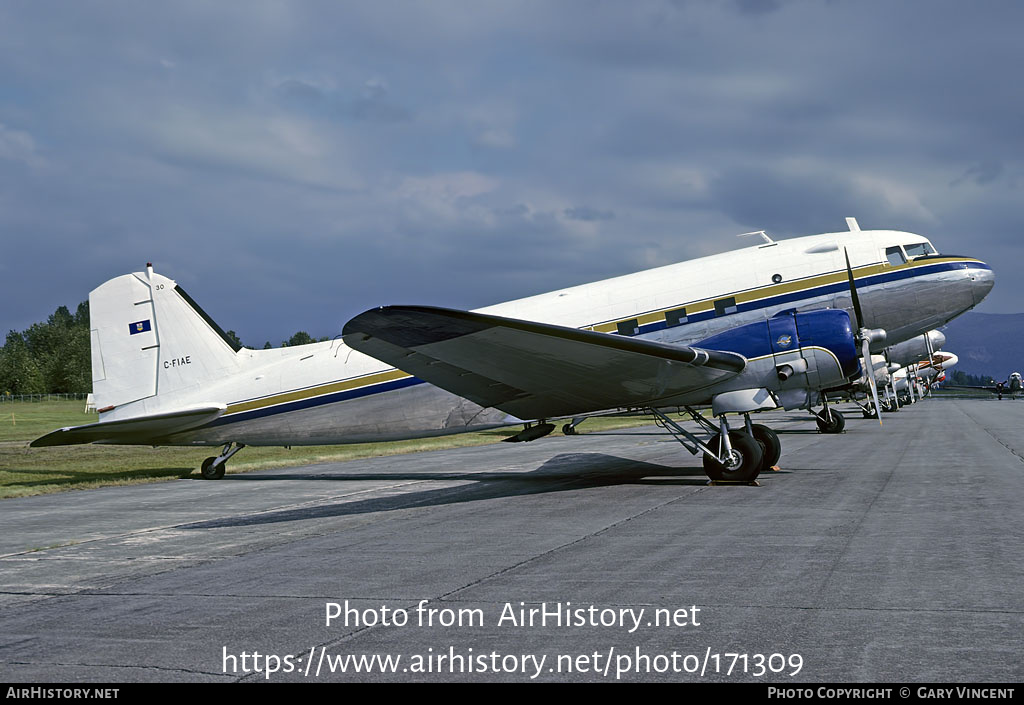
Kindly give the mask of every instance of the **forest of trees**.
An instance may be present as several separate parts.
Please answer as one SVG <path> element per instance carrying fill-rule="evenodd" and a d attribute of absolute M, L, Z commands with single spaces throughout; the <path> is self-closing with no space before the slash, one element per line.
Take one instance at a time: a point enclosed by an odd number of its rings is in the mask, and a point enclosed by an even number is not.
<path fill-rule="evenodd" d="M 88 302 L 82 302 L 73 315 L 64 305 L 60 307 L 43 323 L 35 323 L 23 332 L 8 331 L 4 346 L 0 350 L 0 393 L 18 394 L 79 393 L 91 391 L 90 331 Z"/>
<path fill-rule="evenodd" d="M 950 384 L 972 386 L 988 386 L 994 384 L 993 377 L 986 375 L 975 375 L 967 374 L 959 370 L 953 370 L 947 375 L 948 383 Z"/>
<path fill-rule="evenodd" d="M 23 332 L 9 331 L 0 353 L 0 394 L 22 395 L 27 394 L 85 393 L 92 392 L 89 307 L 86 301 L 81 303 L 73 315 L 65 305 L 60 307 L 43 323 L 35 323 Z M 299 331 L 286 341 L 281 346 L 295 346 L 319 341 L 303 331 Z M 242 345 L 234 331 L 227 331 L 227 335 Z M 268 340 L 264 348 L 272 347 Z"/>

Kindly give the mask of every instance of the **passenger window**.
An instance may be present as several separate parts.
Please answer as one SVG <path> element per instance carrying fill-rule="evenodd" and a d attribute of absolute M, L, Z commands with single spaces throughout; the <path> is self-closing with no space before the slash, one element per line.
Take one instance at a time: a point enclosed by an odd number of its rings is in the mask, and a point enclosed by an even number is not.
<path fill-rule="evenodd" d="M 667 327 L 672 327 L 688 323 L 687 322 L 687 316 L 685 307 L 667 311 L 665 314 L 666 323 Z"/>
<path fill-rule="evenodd" d="M 890 247 L 886 249 L 886 255 L 887 259 L 892 266 L 898 266 L 906 263 L 906 259 L 903 254 L 901 249 L 898 245 L 894 247 Z"/>
<path fill-rule="evenodd" d="M 718 316 L 732 314 L 737 312 L 736 297 L 729 297 L 729 298 L 718 300 L 714 303 L 716 314 Z"/>
<path fill-rule="evenodd" d="M 617 323 L 617 330 L 618 334 L 626 336 L 634 336 L 638 334 L 638 319 L 631 319 Z"/>

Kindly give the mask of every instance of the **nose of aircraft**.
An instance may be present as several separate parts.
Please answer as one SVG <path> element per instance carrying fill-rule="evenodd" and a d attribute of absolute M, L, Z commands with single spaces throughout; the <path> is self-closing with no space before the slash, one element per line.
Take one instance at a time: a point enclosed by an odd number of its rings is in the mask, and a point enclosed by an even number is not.
<path fill-rule="evenodd" d="M 972 294 L 975 305 L 979 304 L 988 294 L 994 286 L 995 280 L 994 271 L 982 262 L 983 267 L 971 267 L 970 272 L 972 281 L 971 286 Z"/>

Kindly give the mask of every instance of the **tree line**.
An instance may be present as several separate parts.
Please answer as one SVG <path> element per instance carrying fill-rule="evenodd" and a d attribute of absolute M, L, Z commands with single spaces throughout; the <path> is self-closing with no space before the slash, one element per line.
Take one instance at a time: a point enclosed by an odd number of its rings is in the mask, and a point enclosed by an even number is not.
<path fill-rule="evenodd" d="M 996 384 L 990 375 L 973 375 L 965 373 L 960 370 L 953 370 L 946 376 L 951 384 L 967 386 L 988 386 Z"/>
<path fill-rule="evenodd" d="M 26 394 L 88 393 L 92 390 L 91 350 L 89 308 L 88 301 L 82 301 L 73 315 L 66 306 L 61 306 L 44 322 L 34 324 L 23 331 L 10 330 L 0 351 L 0 394 L 22 395 Z M 284 347 L 330 340 L 326 337 L 315 339 L 306 332 L 300 330 L 280 345 Z M 245 348 L 234 331 L 227 331 L 226 335 Z M 271 346 L 268 340 L 263 347 L 268 350 Z"/>

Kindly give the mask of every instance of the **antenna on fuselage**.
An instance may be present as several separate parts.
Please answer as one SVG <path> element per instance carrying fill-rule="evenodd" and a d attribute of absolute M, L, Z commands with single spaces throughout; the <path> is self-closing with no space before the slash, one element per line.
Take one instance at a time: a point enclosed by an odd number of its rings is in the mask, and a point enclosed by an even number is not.
<path fill-rule="evenodd" d="M 846 217 L 846 221 L 849 231 L 854 232 L 860 232 L 861 229 L 855 217 Z"/>

